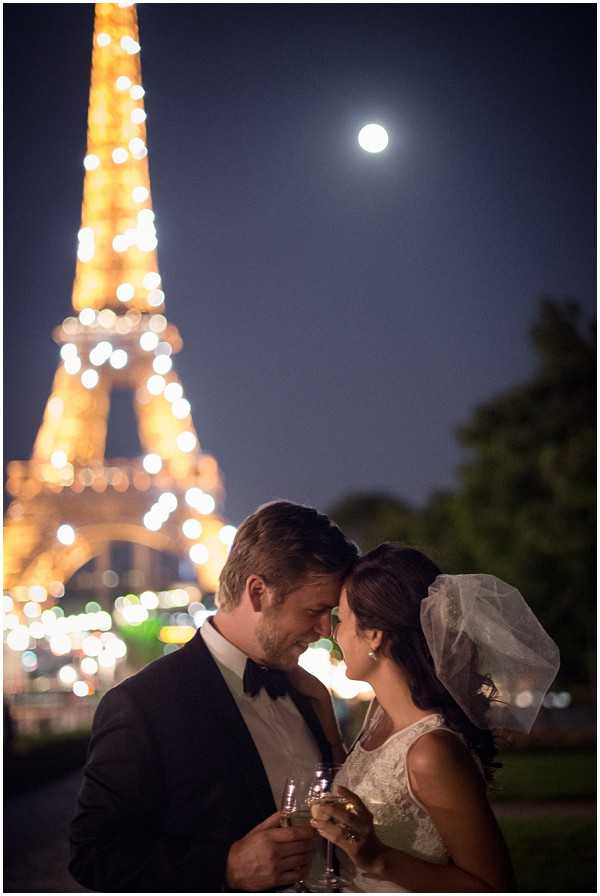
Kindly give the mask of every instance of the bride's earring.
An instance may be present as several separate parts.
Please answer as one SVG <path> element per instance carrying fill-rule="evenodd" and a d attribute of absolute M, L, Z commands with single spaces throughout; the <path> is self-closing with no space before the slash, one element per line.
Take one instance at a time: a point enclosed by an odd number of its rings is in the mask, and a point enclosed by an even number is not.
<path fill-rule="evenodd" d="M 372 650 L 371 649 L 368 653 L 368 655 L 372 660 L 376 661 L 378 658 L 376 652 Z"/>

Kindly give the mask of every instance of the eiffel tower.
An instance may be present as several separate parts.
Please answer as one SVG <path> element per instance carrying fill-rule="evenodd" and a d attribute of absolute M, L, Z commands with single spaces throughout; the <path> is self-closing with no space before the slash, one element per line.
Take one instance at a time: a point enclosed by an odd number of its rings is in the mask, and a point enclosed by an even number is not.
<path fill-rule="evenodd" d="M 82 209 L 72 301 L 74 311 L 52 333 L 60 349 L 59 363 L 30 460 L 9 463 L 7 489 L 13 498 L 5 522 L 4 551 L 5 587 L 20 618 L 26 602 L 36 601 L 47 608 L 65 594 L 65 585 L 73 574 L 116 540 L 188 558 L 193 562 L 200 589 L 214 592 L 234 530 L 220 516 L 224 490 L 217 461 L 201 449 L 184 391 L 171 360 L 183 345 L 179 333 L 164 315 L 165 295 L 158 268 L 155 217 L 152 208 L 137 13 L 133 3 L 96 3 Z M 106 460 L 105 451 L 111 394 L 114 388 L 132 390 L 142 457 Z"/>

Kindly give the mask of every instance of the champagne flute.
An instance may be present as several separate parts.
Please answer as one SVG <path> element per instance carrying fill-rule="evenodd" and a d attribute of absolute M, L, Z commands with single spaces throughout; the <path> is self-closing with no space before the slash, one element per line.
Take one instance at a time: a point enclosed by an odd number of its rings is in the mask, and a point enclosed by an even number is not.
<path fill-rule="evenodd" d="M 311 882 L 311 891 L 329 893 L 342 892 L 349 886 L 349 882 L 337 873 L 333 865 L 334 857 L 334 845 L 324 837 L 326 846 L 325 855 L 325 868 L 320 878 L 315 883 Z M 311 806 L 316 803 L 325 804 L 336 804 L 348 808 L 348 799 L 332 792 L 335 778 L 342 766 L 334 764 L 320 765 L 319 777 L 320 785 L 318 793 L 314 793 L 309 801 Z"/>
<path fill-rule="evenodd" d="M 323 765 L 300 767 L 298 771 L 288 777 L 284 785 L 281 802 L 281 827 L 300 826 L 309 826 L 311 815 L 310 807 L 311 803 L 320 798 L 324 792 L 323 783 Z M 311 892 L 304 880 L 300 879 L 296 883 L 292 892 Z"/>

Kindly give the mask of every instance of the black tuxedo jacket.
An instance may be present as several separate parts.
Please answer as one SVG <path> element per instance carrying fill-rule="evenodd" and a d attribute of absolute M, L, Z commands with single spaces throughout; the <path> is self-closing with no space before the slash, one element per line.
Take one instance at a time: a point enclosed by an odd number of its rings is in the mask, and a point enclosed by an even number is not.
<path fill-rule="evenodd" d="M 85 887 L 99 891 L 210 892 L 226 890 L 225 867 L 230 846 L 276 810 L 268 779 L 253 741 L 227 685 L 198 631 L 192 640 L 177 651 L 157 660 L 109 691 L 100 701 L 95 715 L 77 813 L 71 825 L 71 875 Z M 313 734 L 325 761 L 332 761 L 329 746 L 309 700 L 294 691 L 291 695 Z"/>

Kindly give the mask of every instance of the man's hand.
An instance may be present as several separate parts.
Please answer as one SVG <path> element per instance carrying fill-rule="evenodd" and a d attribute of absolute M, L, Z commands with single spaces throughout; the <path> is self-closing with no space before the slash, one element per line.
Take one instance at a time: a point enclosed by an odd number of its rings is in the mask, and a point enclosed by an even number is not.
<path fill-rule="evenodd" d="M 227 861 L 226 872 L 227 886 L 234 891 L 253 891 L 262 892 L 278 887 L 294 884 L 308 872 L 314 848 L 315 834 L 309 826 L 284 828 L 280 826 L 281 812 L 276 812 L 249 832 L 245 837 L 233 843 L 230 849 Z"/>

